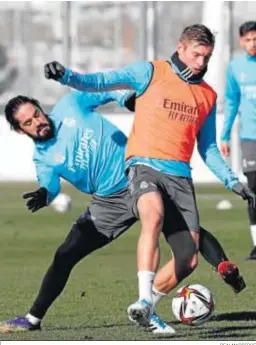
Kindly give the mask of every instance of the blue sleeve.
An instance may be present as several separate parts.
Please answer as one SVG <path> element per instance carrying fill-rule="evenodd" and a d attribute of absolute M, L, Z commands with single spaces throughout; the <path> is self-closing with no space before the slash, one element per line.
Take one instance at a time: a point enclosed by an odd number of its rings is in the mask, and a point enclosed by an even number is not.
<path fill-rule="evenodd" d="M 128 65 L 121 69 L 117 70 L 87 74 L 82 74 L 76 73 L 66 68 L 64 76 L 59 80 L 63 85 L 67 85 L 78 90 L 83 91 L 93 92 L 98 91 L 110 91 L 124 89 L 131 89 L 136 91 L 138 96 L 146 89 L 148 85 L 151 80 L 153 72 L 153 66 L 150 62 L 146 61 L 140 61 Z"/>
<path fill-rule="evenodd" d="M 86 109 L 91 110 L 92 110 L 97 107 L 101 106 L 110 102 L 116 102 L 122 107 L 123 107 L 126 100 L 133 94 L 134 94 L 134 91 L 120 90 L 117 91 L 107 92 L 98 93 L 100 92 L 86 92 L 80 93 L 81 100 L 86 108 Z"/>
<path fill-rule="evenodd" d="M 230 137 L 232 128 L 235 118 L 237 114 L 240 103 L 240 89 L 238 84 L 234 76 L 232 69 L 232 65 L 230 63 L 227 70 L 226 79 L 225 93 L 224 112 L 224 121 L 223 128 L 221 136 L 221 140 L 226 142 L 230 140 Z"/>
<path fill-rule="evenodd" d="M 226 188 L 231 189 L 235 183 L 239 182 L 238 179 L 222 157 L 216 143 L 216 104 L 214 107 L 201 128 L 197 137 L 198 141 L 198 150 L 200 155 L 207 166 L 215 175 L 216 177 L 220 179 Z"/>
<path fill-rule="evenodd" d="M 48 206 L 58 194 L 60 191 L 60 176 L 55 173 L 53 168 L 34 158 L 34 161 L 36 168 L 37 179 L 39 183 L 40 187 L 42 187 L 46 188 L 48 192 L 48 197 L 47 202 Z"/>

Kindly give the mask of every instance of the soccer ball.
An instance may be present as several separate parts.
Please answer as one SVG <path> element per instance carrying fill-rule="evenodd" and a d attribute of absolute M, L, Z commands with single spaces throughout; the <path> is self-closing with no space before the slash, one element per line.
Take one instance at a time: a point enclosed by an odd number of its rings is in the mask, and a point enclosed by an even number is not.
<path fill-rule="evenodd" d="M 181 323 L 191 325 L 200 325 L 208 321 L 211 317 L 213 313 L 215 304 L 212 294 L 207 288 L 198 284 L 193 285 L 189 285 L 181 287 L 177 292 L 177 295 L 173 298 L 172 303 L 172 310 L 174 315 Z"/>
<path fill-rule="evenodd" d="M 64 213 L 70 211 L 72 207 L 72 202 L 71 198 L 67 194 L 61 193 L 59 193 L 56 198 L 55 198 L 51 204 L 52 208 L 57 212 Z"/>

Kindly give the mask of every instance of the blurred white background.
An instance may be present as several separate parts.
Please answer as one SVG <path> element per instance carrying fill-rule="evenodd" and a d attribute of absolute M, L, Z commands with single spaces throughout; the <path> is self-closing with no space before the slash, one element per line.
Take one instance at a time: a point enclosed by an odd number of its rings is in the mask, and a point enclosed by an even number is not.
<path fill-rule="evenodd" d="M 239 45 L 238 28 L 244 21 L 253 20 L 256 12 L 256 1 L 217 2 L 213 1 L 74 1 L 0 1 L 0 115 L 3 113 L 4 106 L 9 99 L 19 94 L 24 94 L 37 98 L 46 109 L 53 105 L 67 89 L 53 82 L 44 79 L 43 67 L 46 62 L 57 60 L 77 71 L 84 73 L 119 68 L 130 62 L 143 59 L 166 59 L 174 52 L 179 35 L 185 26 L 196 23 L 204 23 L 216 32 L 216 46 L 206 79 L 218 91 L 218 135 L 220 131 L 223 119 L 223 94 L 225 79 L 225 69 L 228 61 L 232 55 L 240 53 Z M 0 116 L 0 179 L 30 178 L 34 176 L 31 161 L 32 150 L 30 141 L 10 133 L 1 115 Z M 102 109 L 104 113 L 117 115 L 108 117 L 122 128 L 128 134 L 133 114 L 122 115 L 125 111 L 111 105 Z M 203 165 L 196 153 L 193 158 L 194 175 L 197 182 L 215 182 L 213 175 Z M 231 163 L 236 172 L 240 175 L 240 154 L 236 130 L 233 136 L 233 146 Z M 17 144 L 20 149 L 17 158 L 20 168 L 10 167 L 9 156 L 17 154 Z"/>

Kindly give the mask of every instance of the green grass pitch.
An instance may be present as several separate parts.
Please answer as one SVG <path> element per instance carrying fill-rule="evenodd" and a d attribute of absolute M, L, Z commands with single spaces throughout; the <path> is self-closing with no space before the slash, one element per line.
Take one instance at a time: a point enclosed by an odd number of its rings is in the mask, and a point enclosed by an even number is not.
<path fill-rule="evenodd" d="M 136 242 L 139 232 L 139 222 L 124 235 L 107 247 L 97 251 L 77 265 L 73 271 L 67 286 L 63 293 L 51 308 L 44 319 L 42 331 L 0 335 L 0 340 L 157 340 L 158 337 L 130 324 L 127 318 L 126 307 L 137 298 L 136 255 Z M 197 187 L 197 193 L 202 225 L 214 233 L 223 244 L 231 260 L 238 264 L 247 284 L 247 288 L 240 295 L 236 296 L 201 257 L 198 268 L 184 283 L 199 283 L 206 286 L 213 292 L 216 303 L 215 319 L 199 327 L 193 327 L 177 324 L 171 312 L 171 295 L 159 304 L 158 312 L 166 322 L 171 322 L 178 332 L 172 339 L 181 340 L 256 340 L 256 278 L 256 263 L 244 260 L 251 248 L 251 240 L 248 228 L 246 205 L 239 197 L 221 187 Z M 0 185 L 0 229 L 1 233 L 0 250 L 0 272 L 1 276 L 0 293 L 0 320 L 4 320 L 27 312 L 36 295 L 42 278 L 56 248 L 65 237 L 72 223 L 88 204 L 89 198 L 66 185 L 63 190 L 73 198 L 73 210 L 65 214 L 58 214 L 49 208 L 32 215 L 25 209 L 24 202 L 21 197 L 22 193 L 33 190 L 36 184 L 1 184 Z M 235 207 L 228 211 L 216 211 L 216 203 L 224 198 L 228 198 Z M 170 250 L 161 237 L 162 264 L 169 258 Z M 166 335 L 160 339 L 167 339 Z"/>

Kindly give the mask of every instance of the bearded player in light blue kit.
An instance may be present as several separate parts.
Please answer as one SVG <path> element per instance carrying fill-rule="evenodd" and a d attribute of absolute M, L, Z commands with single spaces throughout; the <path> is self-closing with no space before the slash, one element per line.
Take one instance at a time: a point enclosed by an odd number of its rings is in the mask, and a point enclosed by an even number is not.
<path fill-rule="evenodd" d="M 243 171 L 247 179 L 249 188 L 255 193 L 256 191 L 256 21 L 249 21 L 241 25 L 239 29 L 241 47 L 245 50 L 245 54 L 235 57 L 229 64 L 227 71 L 225 98 L 225 110 L 224 108 L 225 119 L 221 139 L 221 152 L 225 157 L 229 156 L 230 150 L 229 144 L 232 127 L 237 114 L 240 108 L 240 136 L 242 152 Z M 250 229 L 253 243 L 253 247 L 248 257 L 249 260 L 256 260 L 256 210 L 248 205 L 248 211 L 250 223 Z"/>
<path fill-rule="evenodd" d="M 65 241 L 60 245 L 55 254 L 52 262 L 43 279 L 38 296 L 26 316 L 2 322 L 0 326 L 0 332 L 17 331 L 27 331 L 40 329 L 40 323 L 49 308 L 65 287 L 71 271 L 80 260 L 96 250 L 106 245 L 123 233 L 137 220 L 130 207 L 130 196 L 127 190 L 127 180 L 124 172 L 125 168 L 124 153 L 127 139 L 121 131 L 95 111 L 95 107 L 102 105 L 110 101 L 117 101 L 120 105 L 124 105 L 130 109 L 135 107 L 135 97 L 128 92 L 91 93 L 71 92 L 66 95 L 58 102 L 49 115 L 45 114 L 38 101 L 24 96 L 18 96 L 10 100 L 6 106 L 5 111 L 6 118 L 13 129 L 32 138 L 35 145 L 34 159 L 40 188 L 33 192 L 25 194 L 23 198 L 30 199 L 27 203 L 28 209 L 35 212 L 43 207 L 48 206 L 60 190 L 60 177 L 70 182 L 79 190 L 85 193 L 93 194 L 91 203 L 87 210 L 81 215 L 73 225 Z M 228 260 L 217 240 L 208 232 L 201 227 L 201 237 L 200 250 L 206 259 L 217 269 L 219 264 Z M 236 266 L 228 262 L 227 269 L 221 277 L 237 292 L 239 292 L 246 286 Z M 155 333 L 166 333 L 173 334 L 175 331 L 154 313 L 148 328 Z M 158 263 L 156 257 L 156 268 Z"/>
<path fill-rule="evenodd" d="M 117 238 L 135 223 L 137 219 L 133 213 L 127 188 L 128 181 L 125 172 L 125 162 L 124 155 L 127 139 L 125 135 L 115 126 L 95 111 L 95 107 L 99 106 L 111 101 L 117 101 L 122 107 L 129 99 L 130 91 L 118 92 L 96 93 L 69 92 L 57 103 L 49 115 L 45 114 L 37 100 L 24 96 L 17 96 L 9 101 L 5 109 L 5 116 L 12 129 L 33 139 L 35 145 L 34 160 L 40 189 L 23 195 L 24 199 L 28 199 L 27 206 L 30 211 L 35 212 L 50 204 L 60 191 L 60 178 L 67 180 L 79 190 L 87 194 L 92 194 L 92 201 L 84 213 L 76 220 L 64 242 L 60 245 L 55 254 L 53 260 L 42 281 L 39 293 L 28 313 L 25 317 L 20 317 L 0 323 L 0 332 L 26 331 L 39 330 L 41 326 L 41 321 L 49 308 L 65 287 L 72 269 L 79 261 L 96 250 L 110 243 Z M 154 313 L 149 328 L 153 333 L 174 333 L 175 331 Z M 209 236 L 210 241 L 214 240 L 213 236 L 205 231 Z M 225 252 L 219 259 L 226 260 Z M 236 273 L 236 280 L 242 278 Z M 159 258 L 155 258 L 157 267 Z"/>

